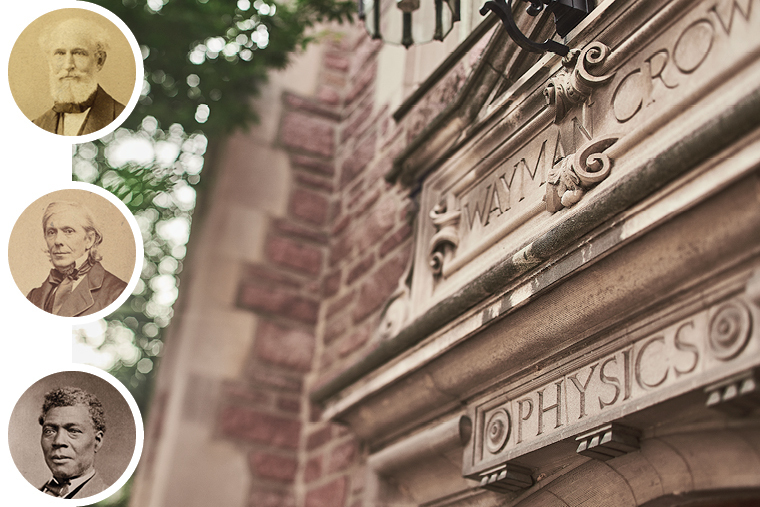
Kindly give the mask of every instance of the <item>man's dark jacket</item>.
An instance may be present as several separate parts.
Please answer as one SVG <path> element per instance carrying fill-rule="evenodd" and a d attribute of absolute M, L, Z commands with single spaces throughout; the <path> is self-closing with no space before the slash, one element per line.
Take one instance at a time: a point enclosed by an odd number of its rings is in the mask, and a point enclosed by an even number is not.
<path fill-rule="evenodd" d="M 125 106 L 114 99 L 98 85 L 95 100 L 87 115 L 78 135 L 83 135 L 92 133 L 102 129 L 110 124 L 124 110 Z M 52 108 L 32 122 L 48 132 L 56 133 L 59 119 L 59 114 L 54 112 Z"/>
<path fill-rule="evenodd" d="M 87 481 L 74 492 L 67 494 L 64 498 L 88 498 L 106 490 L 110 485 L 103 481 L 103 480 L 96 471 L 94 476 Z M 38 488 L 42 491 L 44 490 L 45 486 Z"/>
<path fill-rule="evenodd" d="M 98 261 L 93 266 L 82 281 L 76 286 L 61 307 L 57 315 L 72 317 L 88 315 L 95 313 L 105 308 L 119 297 L 128 284 L 104 269 Z M 39 288 L 32 289 L 26 298 L 39 308 L 44 309 L 46 300 L 56 285 L 51 282 L 50 275 Z"/>

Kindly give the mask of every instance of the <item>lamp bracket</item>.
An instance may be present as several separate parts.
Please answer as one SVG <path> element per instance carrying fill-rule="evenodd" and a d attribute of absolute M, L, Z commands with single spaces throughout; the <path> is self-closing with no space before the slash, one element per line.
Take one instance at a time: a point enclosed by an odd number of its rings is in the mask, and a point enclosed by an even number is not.
<path fill-rule="evenodd" d="M 545 10 L 554 14 L 557 33 L 563 37 L 579 24 L 582 19 L 592 10 L 592 0 L 521 0 L 531 4 L 526 10 L 529 15 L 535 16 Z M 488 0 L 480 10 L 481 15 L 485 15 L 490 11 L 494 12 L 501 20 L 510 37 L 522 48 L 529 52 L 542 53 L 550 51 L 565 57 L 569 52 L 569 47 L 553 40 L 547 40 L 542 43 L 534 41 L 524 35 L 518 27 L 512 15 L 512 0 Z"/>

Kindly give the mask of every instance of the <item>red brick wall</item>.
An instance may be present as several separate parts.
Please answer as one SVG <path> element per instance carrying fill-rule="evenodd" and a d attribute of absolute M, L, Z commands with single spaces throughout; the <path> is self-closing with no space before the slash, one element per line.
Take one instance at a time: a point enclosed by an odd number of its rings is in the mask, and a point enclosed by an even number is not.
<path fill-rule="evenodd" d="M 347 368 L 374 348 L 381 307 L 397 287 L 410 259 L 414 208 L 406 190 L 386 184 L 384 176 L 408 140 L 408 133 L 441 109 L 464 80 L 458 68 L 433 100 L 441 103 L 426 102 L 398 126 L 387 108 L 374 103 L 379 43 L 368 38 L 358 26 L 350 37 L 327 43 L 316 95 L 312 98 L 285 94 L 278 141 L 290 157 L 293 178 L 286 217 L 270 221 L 265 263 L 248 266 L 240 280 L 237 305 L 259 315 L 254 345 L 249 353 L 247 378 L 225 387 L 223 405 L 217 424 L 219 434 L 245 447 L 248 453 L 252 481 L 251 506 L 352 507 L 361 505 L 366 451 L 346 427 L 319 421 L 319 408 L 308 403 L 308 391 Z"/>

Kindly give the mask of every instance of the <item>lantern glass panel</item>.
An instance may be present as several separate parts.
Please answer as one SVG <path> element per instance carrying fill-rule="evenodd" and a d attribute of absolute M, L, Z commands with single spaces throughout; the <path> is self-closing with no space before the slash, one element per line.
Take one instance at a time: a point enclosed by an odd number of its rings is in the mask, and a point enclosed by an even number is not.
<path fill-rule="evenodd" d="M 412 12 L 406 17 L 411 18 L 411 25 L 406 38 L 404 36 L 404 13 L 397 4 L 397 0 L 361 0 L 363 4 L 366 28 L 369 34 L 375 38 L 381 38 L 386 42 L 392 44 L 419 44 L 429 42 L 435 39 L 442 39 L 451 31 L 454 21 L 454 16 L 448 2 L 444 0 L 420 0 L 420 7 Z M 411 35 L 411 40 L 407 37 Z"/>

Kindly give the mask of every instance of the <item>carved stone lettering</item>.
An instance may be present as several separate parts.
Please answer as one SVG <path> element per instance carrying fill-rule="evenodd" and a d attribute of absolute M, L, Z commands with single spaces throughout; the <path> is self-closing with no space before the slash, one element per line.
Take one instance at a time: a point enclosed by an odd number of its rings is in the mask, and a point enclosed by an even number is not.
<path fill-rule="evenodd" d="M 757 30 L 757 14 L 753 12 L 752 0 L 723 0 L 716 3 L 702 2 L 700 9 L 694 9 L 694 14 L 685 19 L 671 31 L 642 52 L 643 56 L 626 65 L 618 74 L 607 100 L 617 124 L 625 124 L 641 116 L 642 112 L 657 102 L 677 103 L 678 98 L 699 85 L 691 76 L 696 74 L 713 75 L 748 50 L 745 36 L 748 31 Z"/>
<path fill-rule="evenodd" d="M 580 397 L 579 404 L 580 410 L 579 419 L 583 418 L 586 414 L 585 404 L 586 404 L 585 398 L 585 394 L 593 375 L 595 369 L 597 365 L 596 363 L 590 367 L 591 369 L 589 373 L 586 381 L 582 385 L 578 378 L 578 374 L 573 375 L 567 377 L 572 383 L 578 391 Z"/>
<path fill-rule="evenodd" d="M 555 159 L 561 159 L 558 129 L 548 129 L 546 134 L 530 143 L 526 148 L 507 160 L 487 178 L 460 196 L 463 219 L 460 223 L 460 234 L 463 239 L 481 235 L 508 218 L 512 210 L 521 207 L 520 203 L 526 199 L 533 200 L 542 196 L 541 188 L 546 182 L 547 175 Z"/>
<path fill-rule="evenodd" d="M 635 365 L 635 374 L 638 386 L 643 389 L 652 389 L 660 386 L 667 380 L 669 372 L 668 368 L 666 366 L 659 380 L 652 380 L 648 381 L 644 379 L 642 360 L 647 353 L 651 354 L 648 359 L 653 363 L 656 362 L 654 358 L 658 352 L 650 352 L 649 348 L 656 344 L 660 344 L 664 345 L 665 341 L 664 336 L 657 336 L 647 340 L 641 347 L 637 353 Z"/>
<path fill-rule="evenodd" d="M 687 111 L 694 111 L 718 86 L 744 70 L 760 53 L 760 7 L 755 0 L 696 0 L 648 33 L 645 28 L 635 29 L 642 36 L 624 40 L 642 41 L 636 48 L 620 43 L 611 48 L 597 40 L 572 50 L 558 71 L 543 78 L 543 85 L 526 81 L 523 88 L 514 88 L 514 105 L 507 108 L 509 116 L 493 122 L 494 128 L 468 142 L 461 158 L 453 157 L 424 182 L 423 197 L 430 219 L 420 228 L 418 254 L 431 268 L 419 271 L 416 280 L 426 302 L 452 294 L 475 274 L 499 262 L 501 253 L 514 252 L 542 233 L 551 221 L 545 216 L 579 204 L 594 187 L 611 178 L 616 180 L 614 156 L 625 156 L 639 137 L 634 131 L 657 130 Z M 629 399 L 633 389 L 658 383 L 665 373 L 634 369 L 646 363 L 647 350 L 639 359 L 635 350 L 624 364 L 622 358 L 597 368 L 595 379 L 603 369 L 610 395 L 600 401 L 608 404 L 615 396 L 615 388 L 621 389 L 616 403 Z M 684 359 L 679 369 L 670 368 L 664 384 L 692 373 L 696 359 L 687 328 L 682 331 L 676 347 Z M 536 108 L 535 93 L 543 92 L 547 108 L 539 112 Z M 653 341 L 650 352 L 663 345 Z M 534 418 L 539 400 L 533 399 Z M 499 141 L 502 124 L 506 135 Z M 599 400 L 587 400 L 598 406 Z"/>
<path fill-rule="evenodd" d="M 658 400 L 658 393 L 665 389 L 670 393 L 694 389 L 694 378 L 710 379 L 710 371 L 716 376 L 733 374 L 732 365 L 746 369 L 747 362 L 760 363 L 760 338 L 756 328 L 760 309 L 745 302 L 744 298 L 737 298 L 717 305 L 637 340 L 556 378 L 550 379 L 535 389 L 512 396 L 507 393 L 499 394 L 499 402 L 486 403 L 480 412 L 485 434 L 473 437 L 474 457 L 485 466 L 493 466 L 496 458 L 513 459 L 560 433 L 568 434 L 576 426 L 582 433 L 586 424 L 606 424 L 630 410 L 638 410 Z M 587 446 L 598 445 L 589 438 Z M 721 390 L 721 401 L 728 396 Z"/>

